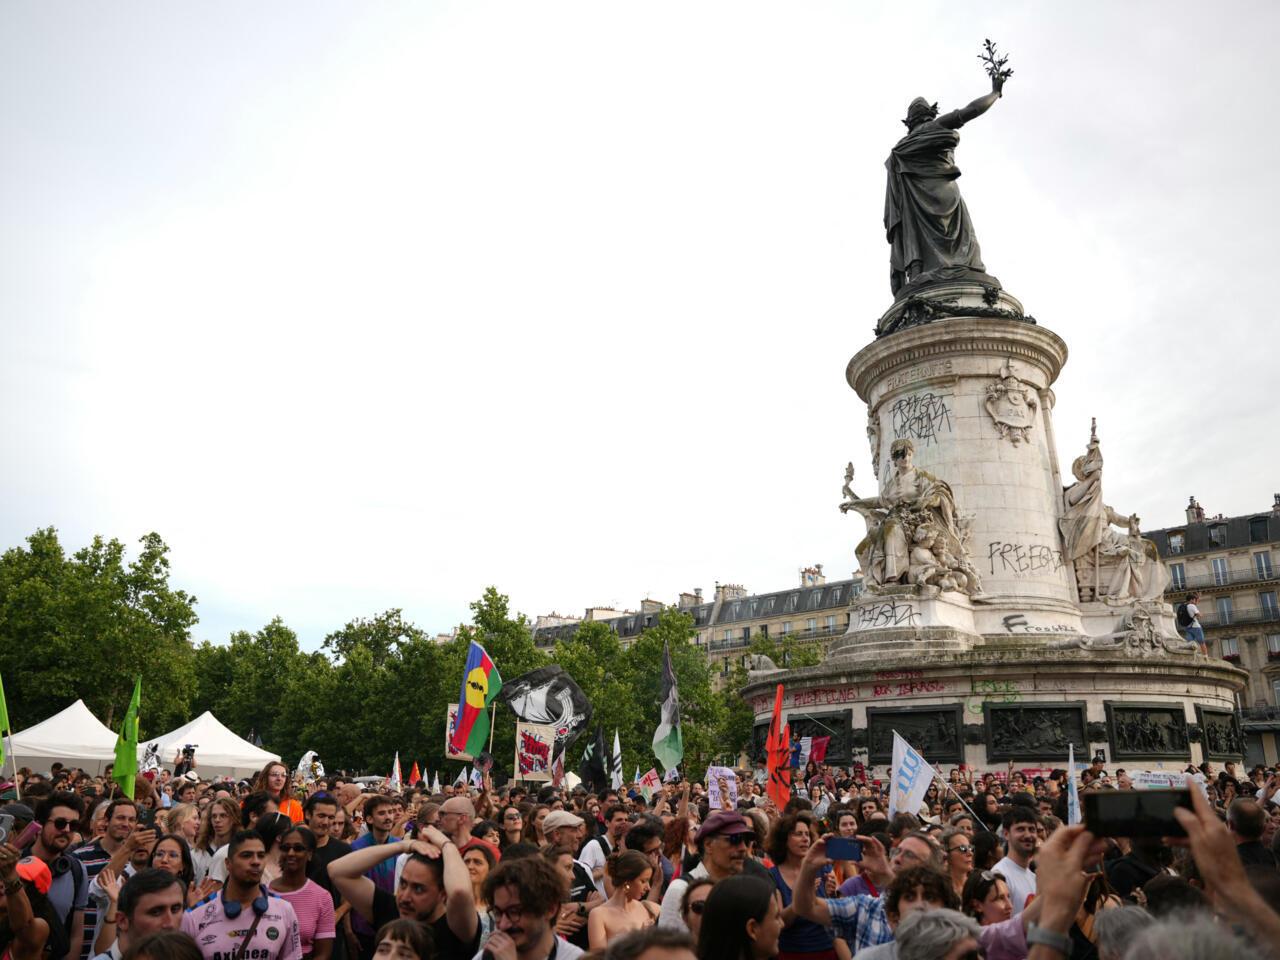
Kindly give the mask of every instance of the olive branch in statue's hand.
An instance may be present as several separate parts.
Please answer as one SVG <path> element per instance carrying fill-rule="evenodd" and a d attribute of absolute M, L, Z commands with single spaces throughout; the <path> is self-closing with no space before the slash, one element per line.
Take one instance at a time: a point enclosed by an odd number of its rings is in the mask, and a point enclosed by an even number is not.
<path fill-rule="evenodd" d="M 1001 93 L 1004 82 L 1013 74 L 1012 68 L 1007 68 L 1008 55 L 999 55 L 996 44 L 989 39 L 985 39 L 982 52 L 979 57 L 992 81 L 993 89 L 997 94 Z"/>

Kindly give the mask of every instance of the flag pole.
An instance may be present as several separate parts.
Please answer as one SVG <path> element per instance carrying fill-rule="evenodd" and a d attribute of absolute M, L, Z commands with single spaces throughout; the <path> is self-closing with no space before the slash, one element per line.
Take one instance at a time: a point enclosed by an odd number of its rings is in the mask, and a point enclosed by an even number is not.
<path fill-rule="evenodd" d="M 492 755 L 493 742 L 496 726 L 496 707 L 497 703 L 495 698 L 491 708 L 490 734 L 488 748 L 488 752 Z"/>
<path fill-rule="evenodd" d="M 945 780 L 935 772 L 935 780 L 951 791 L 973 820 L 979 824 L 988 832 L 992 832 L 988 826 L 981 820 L 949 782 Z"/>
<path fill-rule="evenodd" d="M 21 787 L 17 779 L 17 771 L 16 756 L 14 752 L 12 739 L 13 733 L 11 729 L 5 732 L 7 733 L 6 739 L 8 743 L 8 753 L 11 761 L 12 771 L 12 780 L 15 792 L 15 797 L 17 801 L 21 801 Z"/>

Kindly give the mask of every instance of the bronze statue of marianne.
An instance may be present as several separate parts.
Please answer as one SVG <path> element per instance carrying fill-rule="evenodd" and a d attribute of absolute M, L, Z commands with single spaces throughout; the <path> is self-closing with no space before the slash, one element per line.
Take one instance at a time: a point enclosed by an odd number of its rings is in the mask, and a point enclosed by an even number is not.
<path fill-rule="evenodd" d="M 954 150 L 959 141 L 958 128 L 987 111 L 1002 95 L 1003 84 L 1012 71 L 1003 67 L 1007 57 L 996 57 L 994 45 L 988 41 L 982 58 L 992 81 L 992 91 L 962 108 L 939 116 L 937 106 L 918 96 L 910 105 L 904 122 L 910 132 L 895 145 L 886 161 L 887 183 L 884 222 L 891 249 L 891 288 L 895 298 L 932 281 L 962 279 L 977 273 L 989 284 L 973 225 L 956 180 L 961 174 L 954 162 Z"/>

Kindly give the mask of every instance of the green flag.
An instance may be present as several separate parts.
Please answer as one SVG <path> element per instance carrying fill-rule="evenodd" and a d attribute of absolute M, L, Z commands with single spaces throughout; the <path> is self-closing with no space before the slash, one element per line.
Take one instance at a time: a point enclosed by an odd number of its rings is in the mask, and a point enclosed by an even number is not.
<path fill-rule="evenodd" d="M 5 749 L 5 737 L 10 736 L 12 732 L 7 712 L 7 706 L 4 693 L 2 678 L 0 678 L 0 768 L 2 768 L 6 758 Z"/>
<path fill-rule="evenodd" d="M 135 686 L 128 709 L 121 724 L 115 749 L 115 758 L 113 768 L 113 778 L 127 797 L 134 799 L 135 783 L 138 770 L 137 754 L 141 687 L 140 676 L 135 682 Z"/>
<path fill-rule="evenodd" d="M 677 681 L 668 646 L 664 641 L 661 694 L 660 699 L 660 721 L 652 742 L 654 752 L 666 771 L 670 771 L 680 763 L 683 757 L 683 744 L 680 723 L 678 690 Z"/>

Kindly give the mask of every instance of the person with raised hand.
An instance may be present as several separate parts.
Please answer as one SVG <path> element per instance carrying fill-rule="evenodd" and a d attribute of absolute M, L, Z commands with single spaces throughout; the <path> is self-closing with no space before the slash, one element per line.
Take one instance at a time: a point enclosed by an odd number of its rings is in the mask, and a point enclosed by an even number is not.
<path fill-rule="evenodd" d="M 1029 949 L 1028 960 L 1056 960 L 1070 955 L 1072 946 L 1070 931 L 1090 883 L 1090 876 L 1084 872 L 1085 864 L 1098 860 L 1106 846 L 1079 824 L 1058 828 L 1037 851 L 1037 891 L 1035 901 L 1040 911 L 1039 922 L 1027 924 L 1026 939 Z"/>
<path fill-rule="evenodd" d="M 1249 881 L 1237 850 L 1236 839 L 1227 825 L 1217 815 L 1192 777 L 1187 775 L 1186 782 L 1192 801 L 1192 809 L 1175 808 L 1174 817 L 1187 833 L 1187 838 L 1166 838 L 1169 844 L 1179 846 L 1189 846 L 1207 893 L 1218 912 L 1244 927 L 1261 944 L 1280 945 L 1280 917 L 1266 902 Z"/>

